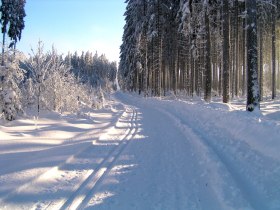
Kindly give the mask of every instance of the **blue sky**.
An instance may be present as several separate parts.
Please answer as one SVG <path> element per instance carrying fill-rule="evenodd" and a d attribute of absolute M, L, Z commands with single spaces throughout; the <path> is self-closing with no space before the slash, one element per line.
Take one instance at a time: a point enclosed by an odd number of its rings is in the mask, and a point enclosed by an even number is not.
<path fill-rule="evenodd" d="M 98 52 L 100 54 L 104 53 L 109 60 L 114 61 L 119 61 L 119 47 L 122 41 L 122 37 L 124 22 L 124 14 L 126 5 L 123 0 L 27 0 L 25 9 L 27 15 L 25 19 L 25 28 L 23 31 L 22 38 L 17 47 L 20 50 L 26 53 L 31 53 L 31 48 L 35 49 L 39 40 L 43 41 L 45 51 L 50 50 L 53 44 L 59 53 L 67 54 L 68 51 L 73 52 L 77 51 L 80 53 L 84 51 Z"/>

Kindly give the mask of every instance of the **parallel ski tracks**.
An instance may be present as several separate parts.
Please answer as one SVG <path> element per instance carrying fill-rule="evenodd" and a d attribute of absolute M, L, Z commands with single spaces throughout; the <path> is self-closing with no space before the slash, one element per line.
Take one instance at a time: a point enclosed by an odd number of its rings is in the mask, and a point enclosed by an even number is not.
<path fill-rule="evenodd" d="M 129 126 L 123 134 L 114 138 L 114 139 L 118 138 L 119 143 L 111 149 L 111 150 L 104 158 L 99 165 L 92 169 L 88 171 L 82 180 L 83 181 L 73 188 L 73 192 L 70 197 L 63 199 L 59 201 L 53 201 L 46 205 L 45 209 L 83 209 L 88 203 L 94 194 L 97 187 L 99 183 L 101 183 L 104 178 L 112 169 L 115 163 L 121 155 L 122 153 L 128 145 L 131 139 L 136 135 L 138 127 L 137 122 L 138 112 L 132 107 L 126 107 L 125 111 L 119 119 L 115 123 L 114 127 L 116 126 L 118 121 L 123 118 L 125 114 L 129 115 L 128 119 L 123 119 L 129 123 Z M 108 129 L 108 133 L 110 136 L 110 129 Z M 78 153 L 86 152 L 84 150 Z M 103 142 L 106 143 L 106 141 Z"/>
<path fill-rule="evenodd" d="M 114 164 L 128 145 L 131 139 L 136 135 L 138 127 L 137 122 L 137 116 L 138 114 L 134 107 L 129 107 L 127 106 L 123 112 L 112 122 L 112 126 L 110 128 L 116 127 L 117 123 L 123 118 L 125 114 L 129 115 L 128 119 L 124 119 L 129 122 L 129 126 L 123 134 L 119 136 L 115 137 L 120 140 L 118 144 L 109 152 L 97 167 L 87 172 L 82 179 L 82 183 L 75 187 L 71 196 L 59 202 L 52 201 L 44 205 L 43 209 L 81 209 L 86 206 L 89 201 L 94 194 L 96 187 L 111 170 L 113 168 Z M 54 166 L 41 174 L 38 175 L 31 180 L 25 183 L 9 193 L 5 196 L 0 199 L 0 206 L 1 203 L 5 206 L 6 201 L 15 196 L 20 195 L 23 191 L 27 189 L 31 186 L 36 184 L 42 178 L 48 174 L 60 168 L 62 168 L 73 161 L 76 157 L 90 149 L 86 146 L 80 150 L 76 153 L 70 156 L 63 162 L 56 166 Z M 35 208 L 43 201 L 40 201 L 32 206 Z M 109 133 L 111 129 L 107 129 L 107 133 Z"/>
<path fill-rule="evenodd" d="M 129 144 L 130 140 L 136 135 L 138 127 L 137 122 L 137 112 L 134 108 L 130 107 L 126 113 L 131 113 L 130 126 L 122 137 L 120 143 L 112 149 L 109 153 L 91 174 L 87 178 L 80 186 L 72 195 L 59 209 L 84 209 L 96 191 L 96 189 L 105 177 L 112 169 L 115 163 Z"/>

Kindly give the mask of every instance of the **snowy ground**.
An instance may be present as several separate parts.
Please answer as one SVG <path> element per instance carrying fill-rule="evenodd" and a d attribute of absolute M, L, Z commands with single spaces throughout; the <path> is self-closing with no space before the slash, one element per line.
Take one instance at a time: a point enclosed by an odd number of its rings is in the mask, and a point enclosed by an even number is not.
<path fill-rule="evenodd" d="M 78 209 L 167 210 L 196 210 L 200 209 L 217 210 L 250 210 L 280 210 L 280 101 L 268 101 L 262 105 L 262 114 L 246 113 L 242 101 L 236 101 L 228 105 L 215 102 L 207 104 L 199 100 L 190 101 L 174 100 L 145 99 L 117 92 L 114 100 L 109 103 L 106 109 L 89 112 L 84 117 L 63 116 L 53 113 L 43 113 L 37 123 L 32 117 L 19 120 L 0 126 L 0 209 Z"/>

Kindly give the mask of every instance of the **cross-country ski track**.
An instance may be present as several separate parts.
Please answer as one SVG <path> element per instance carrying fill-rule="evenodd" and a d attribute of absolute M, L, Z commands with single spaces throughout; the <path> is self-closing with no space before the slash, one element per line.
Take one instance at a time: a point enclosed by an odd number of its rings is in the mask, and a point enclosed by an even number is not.
<path fill-rule="evenodd" d="M 279 121 L 261 116 L 249 114 L 240 110 L 229 110 L 228 106 L 219 103 L 191 102 L 171 100 L 147 99 L 118 92 L 105 110 L 94 113 L 83 121 L 84 127 L 79 127 L 77 122 L 73 119 L 67 121 L 67 126 L 76 126 L 76 134 L 67 139 L 51 142 L 37 136 L 41 144 L 36 144 L 36 136 L 22 134 L 25 138 L 13 140 L 22 144 L 18 149 L 10 149 L 15 145 L 12 140 L 0 140 L 0 144 L 4 149 L 0 150 L 0 183 L 2 187 L 0 191 L 0 209 L 53 209 L 142 210 L 251 210 L 275 210 L 280 209 L 280 162 Z M 50 131 L 41 124 L 41 131 Z M 24 121 L 25 126 L 35 126 L 30 124 Z M 57 125 L 49 128 L 55 129 Z"/>

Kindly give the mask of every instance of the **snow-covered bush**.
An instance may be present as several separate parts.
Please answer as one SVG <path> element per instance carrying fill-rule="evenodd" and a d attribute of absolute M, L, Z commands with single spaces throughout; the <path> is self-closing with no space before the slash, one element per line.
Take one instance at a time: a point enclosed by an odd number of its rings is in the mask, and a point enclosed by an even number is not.
<path fill-rule="evenodd" d="M 19 61 L 16 59 L 12 60 L 14 61 L 8 62 L 4 65 L 6 66 L 0 66 L 0 76 L 1 80 L 0 89 L 0 111 L 4 117 L 5 119 L 10 121 L 15 119 L 18 114 L 22 112 L 22 106 L 21 99 L 22 95 L 19 86 L 23 79 L 23 71 L 19 66 Z"/>

